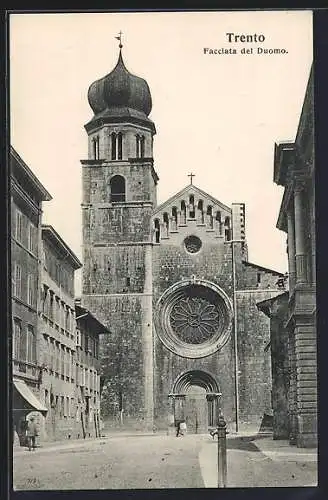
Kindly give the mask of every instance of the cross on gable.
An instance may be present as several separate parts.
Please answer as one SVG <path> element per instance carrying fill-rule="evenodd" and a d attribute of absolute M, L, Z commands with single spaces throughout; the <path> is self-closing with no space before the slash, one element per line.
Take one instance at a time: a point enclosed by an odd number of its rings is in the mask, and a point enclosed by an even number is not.
<path fill-rule="evenodd" d="M 193 176 L 194 178 L 195 174 L 191 173 L 187 175 L 189 176 L 187 177 L 190 177 L 190 184 L 193 184 Z"/>

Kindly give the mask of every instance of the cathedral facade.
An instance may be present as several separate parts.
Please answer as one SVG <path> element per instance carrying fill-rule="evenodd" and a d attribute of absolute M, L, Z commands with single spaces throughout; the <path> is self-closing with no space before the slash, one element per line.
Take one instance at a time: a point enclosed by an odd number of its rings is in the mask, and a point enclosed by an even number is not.
<path fill-rule="evenodd" d="M 260 423 L 264 414 L 271 412 L 271 377 L 270 354 L 267 347 L 270 337 L 268 319 L 256 308 L 256 303 L 273 297 L 281 292 L 284 282 L 282 274 L 249 262 L 245 229 L 245 204 L 237 203 L 227 206 L 195 185 L 191 175 L 189 184 L 161 205 L 157 204 L 157 184 L 159 179 L 154 167 L 153 142 L 157 130 L 149 115 L 153 104 L 147 81 L 130 73 L 125 66 L 120 48 L 117 66 L 103 78 L 92 83 L 87 98 L 95 116 L 84 126 L 88 136 L 88 159 L 81 160 L 83 181 L 83 269 L 82 306 L 92 310 L 100 321 L 112 332 L 102 343 L 103 396 L 106 416 L 123 425 L 149 429 L 165 428 L 178 419 L 186 419 L 189 432 L 204 432 L 215 425 L 219 406 L 228 423 L 238 426 Z"/>

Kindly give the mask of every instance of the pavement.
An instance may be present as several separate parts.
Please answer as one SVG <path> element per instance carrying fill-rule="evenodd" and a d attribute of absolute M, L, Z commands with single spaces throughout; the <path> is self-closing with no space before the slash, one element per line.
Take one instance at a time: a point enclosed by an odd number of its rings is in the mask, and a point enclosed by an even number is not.
<path fill-rule="evenodd" d="M 292 446 L 286 440 L 273 440 L 271 434 L 254 434 L 245 432 L 227 436 L 227 487 L 239 488 L 256 487 L 290 487 L 317 486 L 317 449 L 303 449 Z M 217 441 L 213 440 L 210 444 L 207 440 L 201 450 L 199 458 L 204 483 L 206 488 L 217 488 Z"/>
<path fill-rule="evenodd" d="M 170 435 L 158 433 L 131 432 L 119 433 L 109 433 L 104 437 L 94 439 L 90 438 L 57 442 L 46 442 L 32 453 L 24 448 L 14 449 L 13 456 L 14 485 L 17 490 L 44 489 L 125 489 L 168 488 L 217 488 L 217 440 L 207 435 L 186 435 L 180 438 Z M 227 487 L 235 487 L 317 486 L 317 450 L 297 448 L 282 440 L 273 440 L 271 435 L 267 434 L 262 435 L 244 432 L 237 435 L 232 433 L 227 436 Z"/>

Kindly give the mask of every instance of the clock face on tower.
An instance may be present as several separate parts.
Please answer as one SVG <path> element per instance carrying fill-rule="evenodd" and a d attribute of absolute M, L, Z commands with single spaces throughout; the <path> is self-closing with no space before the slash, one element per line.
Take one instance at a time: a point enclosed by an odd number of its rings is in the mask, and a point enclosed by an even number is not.
<path fill-rule="evenodd" d="M 223 290 L 214 284 L 203 280 L 184 280 L 167 289 L 158 302 L 156 314 L 156 330 L 161 340 L 166 347 L 180 356 L 192 358 L 199 358 L 207 356 L 220 349 L 228 341 L 231 331 L 232 307 L 229 299 Z"/>

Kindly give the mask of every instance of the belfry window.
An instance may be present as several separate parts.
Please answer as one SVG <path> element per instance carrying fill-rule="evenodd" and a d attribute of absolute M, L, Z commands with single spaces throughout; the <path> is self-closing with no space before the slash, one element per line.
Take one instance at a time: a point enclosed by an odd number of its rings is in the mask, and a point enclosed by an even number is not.
<path fill-rule="evenodd" d="M 111 135 L 111 158 L 112 160 L 116 160 L 116 135 L 117 134 L 113 133 Z"/>
<path fill-rule="evenodd" d="M 136 135 L 136 157 L 139 158 L 140 156 L 140 146 L 139 135 Z"/>
<path fill-rule="evenodd" d="M 97 136 L 92 139 L 93 153 L 93 159 L 99 160 L 99 137 Z"/>
<path fill-rule="evenodd" d="M 136 135 L 136 157 L 139 158 L 144 158 L 145 154 L 145 138 L 144 136 Z"/>
<path fill-rule="evenodd" d="M 144 158 L 145 154 L 145 138 L 143 135 L 140 139 L 140 154 L 141 158 Z"/>
<path fill-rule="evenodd" d="M 114 160 L 122 160 L 123 156 L 123 135 L 121 132 L 117 133 L 112 132 L 110 136 L 111 138 L 111 159 Z"/>
<path fill-rule="evenodd" d="M 122 134 L 121 132 L 117 134 L 117 159 L 120 160 L 122 159 Z"/>
<path fill-rule="evenodd" d="M 110 198 L 111 202 L 120 202 L 125 201 L 125 180 L 122 176 L 118 175 L 116 175 L 111 179 L 110 184 Z"/>

